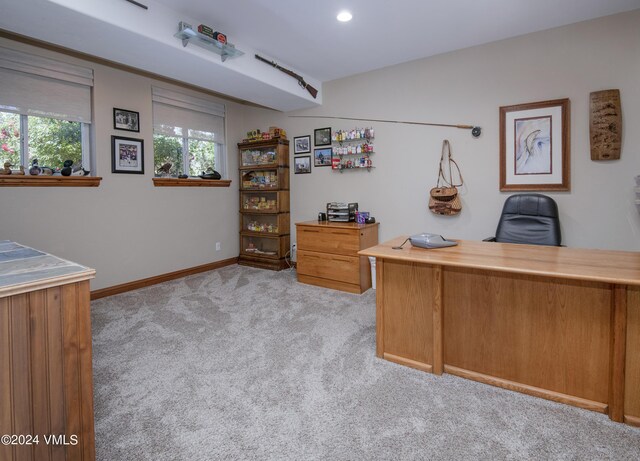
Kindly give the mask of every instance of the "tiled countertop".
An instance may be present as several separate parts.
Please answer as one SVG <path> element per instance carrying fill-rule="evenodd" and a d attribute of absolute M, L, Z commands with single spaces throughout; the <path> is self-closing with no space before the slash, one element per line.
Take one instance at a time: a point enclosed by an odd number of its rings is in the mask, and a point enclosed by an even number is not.
<path fill-rule="evenodd" d="M 0 298 L 31 291 L 89 279 L 95 277 L 95 270 L 57 257 L 47 253 L 7 240 L 0 240 Z"/>

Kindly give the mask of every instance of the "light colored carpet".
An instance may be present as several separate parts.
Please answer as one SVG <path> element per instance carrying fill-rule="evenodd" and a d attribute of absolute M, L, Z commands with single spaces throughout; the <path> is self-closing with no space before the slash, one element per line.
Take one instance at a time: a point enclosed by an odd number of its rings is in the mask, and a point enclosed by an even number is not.
<path fill-rule="evenodd" d="M 101 460 L 214 460 L 219 459 L 296 460 L 453 459 L 638 459 L 640 452 L 640 430 L 611 422 L 606 416 L 450 376 L 437 377 L 375 358 L 375 293 L 372 289 L 360 296 L 299 284 L 293 271 L 274 272 L 238 266 L 228 267 L 92 302 L 97 459 Z"/>

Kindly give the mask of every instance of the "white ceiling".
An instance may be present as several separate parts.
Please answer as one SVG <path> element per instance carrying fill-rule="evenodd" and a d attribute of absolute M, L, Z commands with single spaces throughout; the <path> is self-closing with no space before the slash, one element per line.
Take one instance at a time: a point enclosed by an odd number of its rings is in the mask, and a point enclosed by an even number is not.
<path fill-rule="evenodd" d="M 290 77 L 255 59 L 252 55 L 259 53 L 302 75 L 308 83 L 321 90 L 323 82 L 441 53 L 599 17 L 640 8 L 640 0 L 239 0 L 136 0 L 149 8 L 142 9 L 124 0 L 0 0 L 0 29 L 23 35 L 157 74 L 239 99 L 283 111 L 314 107 L 322 103 L 322 90 L 315 100 Z M 190 45 L 185 48 L 174 36 L 179 21 L 186 21 L 193 25 L 206 24 L 224 33 L 246 55 L 223 62 L 209 51 Z M 354 17 L 350 23 L 339 23 L 335 17 L 341 9 L 350 9 Z"/>
<path fill-rule="evenodd" d="M 237 0 L 225 2 L 206 0 L 156 0 L 175 11 L 200 20 L 227 34 L 230 40 L 239 39 L 260 51 L 322 81 L 327 81 L 433 55 L 634 9 L 640 8 L 640 0 L 329 0 Z M 345 8 L 353 14 L 353 20 L 347 24 L 336 21 L 337 13 Z"/>

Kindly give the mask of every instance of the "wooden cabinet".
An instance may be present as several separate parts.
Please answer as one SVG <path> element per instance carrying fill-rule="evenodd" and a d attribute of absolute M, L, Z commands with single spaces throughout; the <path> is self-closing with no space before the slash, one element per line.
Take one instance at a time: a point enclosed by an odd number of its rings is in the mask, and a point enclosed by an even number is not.
<path fill-rule="evenodd" d="M 240 205 L 240 247 L 239 264 L 276 270 L 287 268 L 285 257 L 289 251 L 290 239 L 289 189 L 289 143 L 287 139 L 276 138 L 266 141 L 239 143 Z"/>
<path fill-rule="evenodd" d="M 367 257 L 358 256 L 358 251 L 378 244 L 378 223 L 372 224 L 365 224 L 309 221 L 296 224 L 297 240 L 297 269 L 298 281 L 306 283 L 359 294 L 365 291 L 371 287 L 370 263 Z"/>
<path fill-rule="evenodd" d="M 89 279 L 94 276 L 95 271 L 11 242 L 0 241 L 0 253 L 3 257 L 3 271 L 0 277 L 0 435 L 37 437 L 37 443 L 20 443 L 0 445 L 0 460 L 15 461 L 24 459 L 47 460 L 61 459 L 90 461 L 95 459 L 92 367 L 92 351 Z M 12 264 L 16 272 L 11 273 Z M 7 251 L 7 246 L 15 246 Z"/>

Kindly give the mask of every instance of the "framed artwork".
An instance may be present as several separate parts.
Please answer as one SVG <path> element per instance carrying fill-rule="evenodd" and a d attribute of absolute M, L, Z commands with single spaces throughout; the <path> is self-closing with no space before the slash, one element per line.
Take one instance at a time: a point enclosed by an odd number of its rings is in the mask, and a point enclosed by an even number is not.
<path fill-rule="evenodd" d="M 570 131 L 569 114 L 570 104 L 569 99 L 554 100 L 500 107 L 500 191 L 568 191 L 570 187 Z"/>
<path fill-rule="evenodd" d="M 325 166 L 331 166 L 332 150 L 331 146 L 327 148 L 314 149 L 314 166 L 318 167 Z"/>
<path fill-rule="evenodd" d="M 305 135 L 307 136 L 294 137 L 294 154 L 311 153 L 310 142 L 310 135 Z"/>
<path fill-rule="evenodd" d="M 319 146 L 331 145 L 331 127 L 326 128 L 314 129 L 314 144 L 316 147 Z"/>
<path fill-rule="evenodd" d="M 113 108 L 113 117 L 114 129 L 136 132 L 140 132 L 139 121 L 139 112 L 130 111 L 117 108 Z"/>
<path fill-rule="evenodd" d="M 300 174 L 311 173 L 311 156 L 307 155 L 307 156 L 294 157 L 294 174 Z"/>
<path fill-rule="evenodd" d="M 144 174 L 144 148 L 142 139 L 129 138 L 117 136 L 112 136 L 112 173 Z"/>

